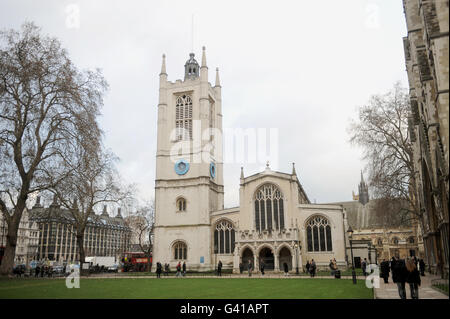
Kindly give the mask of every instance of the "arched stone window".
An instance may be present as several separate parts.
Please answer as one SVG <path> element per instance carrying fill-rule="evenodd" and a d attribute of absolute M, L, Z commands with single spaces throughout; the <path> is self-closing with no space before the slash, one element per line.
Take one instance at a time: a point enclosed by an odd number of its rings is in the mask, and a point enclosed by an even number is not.
<path fill-rule="evenodd" d="M 185 95 L 177 97 L 176 102 L 176 140 L 187 140 L 192 139 L 192 98 L 188 95 Z"/>
<path fill-rule="evenodd" d="M 412 236 L 408 238 L 409 245 L 410 244 L 414 244 L 415 242 L 414 236 L 413 238 Z"/>
<path fill-rule="evenodd" d="M 231 254 L 234 252 L 235 244 L 235 231 L 232 224 L 225 220 L 218 222 L 214 231 L 214 254 Z"/>
<path fill-rule="evenodd" d="M 331 226 L 328 220 L 321 216 L 314 216 L 310 218 L 306 225 L 307 237 L 307 247 L 309 252 L 316 251 L 332 251 L 332 243 Z"/>
<path fill-rule="evenodd" d="M 284 218 L 283 194 L 275 185 L 271 184 L 265 184 L 256 191 L 254 200 L 255 206 L 255 227 L 258 232 L 261 232 L 263 230 L 271 230 L 273 229 L 280 230 L 284 229 L 285 225 Z"/>
<path fill-rule="evenodd" d="M 187 258 L 187 246 L 184 242 L 180 241 L 177 241 L 173 246 L 173 255 L 175 260 L 186 260 Z"/>
<path fill-rule="evenodd" d="M 186 211 L 186 200 L 184 198 L 180 197 L 181 198 L 178 198 L 176 203 L 177 211 L 178 212 L 182 212 Z"/>
<path fill-rule="evenodd" d="M 392 240 L 392 244 L 397 245 L 399 244 L 399 239 L 396 237 L 395 236 Z"/>

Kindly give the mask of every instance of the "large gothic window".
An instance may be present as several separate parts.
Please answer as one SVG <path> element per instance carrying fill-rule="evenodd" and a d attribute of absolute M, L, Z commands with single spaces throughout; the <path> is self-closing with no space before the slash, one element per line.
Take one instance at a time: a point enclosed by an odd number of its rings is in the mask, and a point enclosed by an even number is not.
<path fill-rule="evenodd" d="M 256 230 L 260 232 L 263 230 L 272 230 L 274 229 L 279 230 L 284 229 L 284 218 L 283 195 L 279 189 L 275 185 L 271 184 L 265 184 L 256 191 L 255 196 L 255 226 Z"/>
<path fill-rule="evenodd" d="M 173 246 L 173 251 L 174 259 L 177 260 L 186 260 L 187 258 L 187 246 L 184 242 L 178 241 Z"/>
<path fill-rule="evenodd" d="M 328 220 L 321 216 L 314 216 L 308 221 L 306 225 L 307 241 L 307 247 L 308 251 L 332 251 L 332 243 L 331 226 Z"/>
<path fill-rule="evenodd" d="M 216 226 L 214 233 L 214 254 L 231 254 L 234 252 L 235 244 L 235 231 L 232 224 L 226 220 L 219 222 Z"/>
<path fill-rule="evenodd" d="M 192 98 L 188 95 L 178 96 L 176 102 L 176 140 L 187 140 L 192 139 Z"/>

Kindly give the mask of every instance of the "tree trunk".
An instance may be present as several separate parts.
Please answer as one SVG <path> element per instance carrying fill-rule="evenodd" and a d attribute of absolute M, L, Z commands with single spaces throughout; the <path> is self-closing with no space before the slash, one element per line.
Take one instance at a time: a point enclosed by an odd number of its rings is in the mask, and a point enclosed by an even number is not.
<path fill-rule="evenodd" d="M 85 261 L 84 241 L 84 231 L 81 233 L 77 233 L 76 237 L 77 239 L 77 243 L 79 251 L 79 255 L 80 269 L 82 269 L 83 264 Z"/>
<path fill-rule="evenodd" d="M 19 198 L 19 202 L 14 211 L 14 215 L 13 215 L 8 223 L 8 229 L 6 237 L 6 244 L 5 251 L 0 268 L 0 276 L 6 276 L 12 273 L 14 265 L 15 253 L 16 253 L 17 237 L 18 230 L 23 211 L 25 207 L 26 195 L 24 200 Z"/>

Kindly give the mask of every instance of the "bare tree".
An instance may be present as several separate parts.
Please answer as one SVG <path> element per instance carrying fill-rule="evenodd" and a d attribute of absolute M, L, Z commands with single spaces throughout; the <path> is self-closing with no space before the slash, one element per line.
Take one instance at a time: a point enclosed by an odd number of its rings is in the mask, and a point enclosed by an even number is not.
<path fill-rule="evenodd" d="M 31 193 L 48 189 L 52 183 L 64 179 L 68 173 L 64 164 L 65 159 L 76 142 L 83 139 L 88 140 L 94 145 L 99 145 L 100 130 L 96 119 L 103 104 L 103 94 L 107 88 L 107 84 L 100 72 L 80 71 L 73 65 L 66 51 L 57 39 L 41 35 L 39 28 L 32 23 L 25 23 L 20 31 L 10 30 L 0 31 L 0 209 L 6 220 L 8 227 L 7 240 L 4 257 L 0 269 L 0 274 L 5 275 L 11 272 L 14 260 L 17 240 L 17 233 L 21 217 L 26 206 L 28 197 Z"/>
<path fill-rule="evenodd" d="M 66 170 L 71 172 L 64 179 L 54 182 L 50 190 L 56 197 L 61 205 L 70 211 L 73 221 L 79 254 L 80 263 L 84 263 L 85 259 L 84 240 L 84 236 L 87 225 L 91 221 L 96 221 L 95 209 L 105 203 L 120 203 L 129 199 L 133 191 L 133 186 L 124 186 L 120 179 L 114 164 L 118 159 L 112 152 L 89 146 L 82 143 L 78 143 L 78 151 L 71 154 L 73 155 L 65 160 Z"/>
<path fill-rule="evenodd" d="M 127 219 L 129 225 L 136 240 L 140 250 L 146 255 L 147 259 L 147 264 L 146 271 L 151 271 L 151 261 L 153 246 L 153 239 L 154 217 L 154 202 L 149 202 L 142 206 L 139 206 L 135 212 L 130 215 Z"/>
<path fill-rule="evenodd" d="M 415 181 L 412 146 L 408 136 L 408 119 L 410 115 L 410 105 L 408 91 L 401 87 L 400 83 L 396 83 L 391 91 L 386 94 L 372 96 L 368 104 L 360 107 L 358 120 L 351 122 L 349 129 L 351 136 L 351 143 L 361 146 L 364 151 L 364 158 L 368 163 L 366 167 L 369 173 L 369 183 L 372 188 L 372 196 L 386 201 L 385 205 L 379 207 L 392 206 L 392 201 L 398 200 L 407 203 L 407 205 L 401 205 L 397 210 L 404 221 L 418 217 L 421 221 L 421 213 L 415 195 Z"/>

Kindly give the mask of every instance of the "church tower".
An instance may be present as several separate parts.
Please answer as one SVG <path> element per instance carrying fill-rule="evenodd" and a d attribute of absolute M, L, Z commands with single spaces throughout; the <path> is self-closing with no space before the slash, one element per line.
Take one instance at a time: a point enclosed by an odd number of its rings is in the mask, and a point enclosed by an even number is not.
<path fill-rule="evenodd" d="M 358 187 L 359 189 L 359 202 L 363 205 L 367 204 L 369 202 L 369 198 L 368 187 L 365 182 L 364 179 L 362 171 L 361 173 L 361 179 L 360 183 Z"/>
<path fill-rule="evenodd" d="M 208 270 L 214 268 L 210 213 L 223 208 L 224 197 L 223 180 L 221 91 L 218 69 L 216 69 L 216 79 L 214 87 L 208 81 L 208 70 L 205 51 L 203 46 L 201 65 L 196 61 L 194 52 L 190 54 L 184 66 L 184 80 L 167 81 L 165 54 L 163 58 L 160 76 L 157 133 L 156 169 L 155 192 L 155 219 L 153 257 L 153 262 L 169 263 L 173 269 L 179 261 L 185 261 L 189 269 Z"/>

